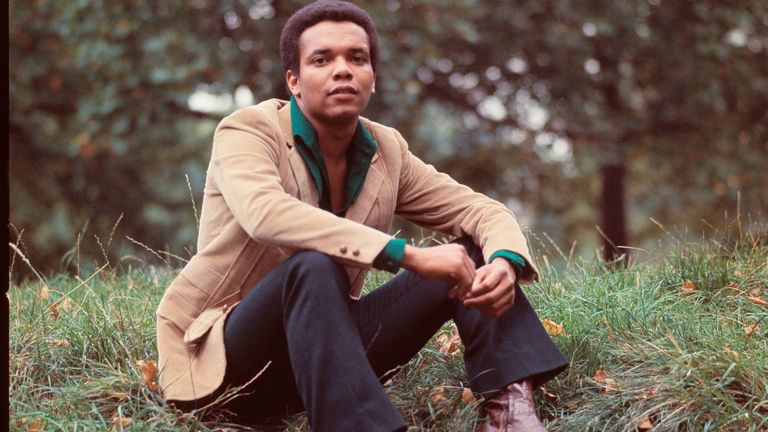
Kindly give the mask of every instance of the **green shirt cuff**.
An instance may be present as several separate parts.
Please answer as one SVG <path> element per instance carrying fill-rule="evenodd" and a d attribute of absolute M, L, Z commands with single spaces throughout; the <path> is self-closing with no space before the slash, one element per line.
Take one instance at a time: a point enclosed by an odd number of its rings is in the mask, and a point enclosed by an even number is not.
<path fill-rule="evenodd" d="M 389 241 L 383 250 L 377 255 L 372 264 L 374 268 L 390 272 L 395 274 L 399 270 L 403 257 L 406 241 L 405 239 L 398 239 L 396 238 Z"/>
<path fill-rule="evenodd" d="M 492 254 L 489 260 L 489 263 L 493 261 L 495 258 L 500 257 L 505 258 L 510 261 L 510 263 L 516 271 L 518 278 L 522 275 L 524 270 L 526 266 L 526 262 L 524 258 L 520 255 L 514 252 L 507 250 L 499 250 Z"/>

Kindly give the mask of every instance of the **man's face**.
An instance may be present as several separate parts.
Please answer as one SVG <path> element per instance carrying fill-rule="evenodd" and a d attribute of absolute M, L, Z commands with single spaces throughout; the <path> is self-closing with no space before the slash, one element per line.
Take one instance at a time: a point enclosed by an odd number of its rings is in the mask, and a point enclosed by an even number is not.
<path fill-rule="evenodd" d="M 375 76 L 371 63 L 368 36 L 363 28 L 351 22 L 323 21 L 305 30 L 299 38 L 299 72 L 289 71 L 285 74 L 288 86 L 304 113 L 312 123 L 326 125 L 343 124 L 355 121 L 367 105 L 375 86 Z"/>

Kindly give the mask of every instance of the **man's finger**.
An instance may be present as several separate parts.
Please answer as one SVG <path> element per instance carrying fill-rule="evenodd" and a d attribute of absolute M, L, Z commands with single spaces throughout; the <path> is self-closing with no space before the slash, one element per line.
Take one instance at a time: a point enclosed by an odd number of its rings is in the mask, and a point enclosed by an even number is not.
<path fill-rule="evenodd" d="M 462 257 L 464 264 L 471 279 L 475 279 L 476 274 L 476 270 L 474 262 L 471 259 L 466 252 L 466 249 L 464 249 L 464 254 L 463 252 Z"/>
<path fill-rule="evenodd" d="M 493 304 L 493 308 L 497 310 L 503 310 L 504 311 L 513 305 L 515 298 L 516 291 L 513 287 L 508 293 L 506 293 L 498 300 Z"/>
<path fill-rule="evenodd" d="M 472 281 L 467 274 L 462 270 L 456 277 L 455 282 L 456 284 L 454 288 L 456 292 L 456 298 L 463 299 L 466 295 L 466 293 L 470 290 Z"/>
<path fill-rule="evenodd" d="M 494 290 L 500 283 L 504 274 L 496 271 L 488 270 L 482 282 L 473 287 L 473 288 L 469 295 L 469 298 L 477 298 L 481 296 Z"/>
<path fill-rule="evenodd" d="M 485 281 L 488 274 L 488 270 L 487 267 L 482 267 L 476 271 L 472 286 L 469 295 L 474 296 L 476 292 L 478 292 L 480 285 Z"/>
<path fill-rule="evenodd" d="M 488 292 L 477 297 L 469 298 L 464 302 L 465 306 L 488 305 L 492 305 L 507 292 L 504 287 L 498 285 Z"/>

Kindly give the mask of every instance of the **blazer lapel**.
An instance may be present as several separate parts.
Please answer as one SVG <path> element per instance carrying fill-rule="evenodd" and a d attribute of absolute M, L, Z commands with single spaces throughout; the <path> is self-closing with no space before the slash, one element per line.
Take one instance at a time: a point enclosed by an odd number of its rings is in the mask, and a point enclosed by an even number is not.
<path fill-rule="evenodd" d="M 287 104 L 279 109 L 278 114 L 281 129 L 287 149 L 288 161 L 299 191 L 299 199 L 318 207 L 318 194 L 310 173 L 302 157 L 293 144 L 293 138 L 290 113 L 290 104 Z M 364 223 L 379 196 L 382 184 L 385 178 L 384 168 L 381 164 L 379 151 L 377 150 L 372 159 L 363 187 L 356 201 L 348 208 L 345 217 L 356 222 Z"/>
<path fill-rule="evenodd" d="M 373 157 L 362 189 L 357 199 L 348 209 L 346 213 L 346 218 L 357 222 L 364 223 L 370 213 L 373 206 L 379 196 L 382 183 L 385 177 L 382 171 L 383 169 L 379 160 L 379 152 L 377 151 Z"/>
<path fill-rule="evenodd" d="M 318 207 L 318 195 L 316 187 L 313 182 L 309 171 L 301 156 L 294 146 L 290 112 L 290 104 L 286 104 L 278 110 L 278 116 L 282 133 L 287 150 L 287 157 L 293 176 L 298 188 L 298 198 L 303 201 Z"/>

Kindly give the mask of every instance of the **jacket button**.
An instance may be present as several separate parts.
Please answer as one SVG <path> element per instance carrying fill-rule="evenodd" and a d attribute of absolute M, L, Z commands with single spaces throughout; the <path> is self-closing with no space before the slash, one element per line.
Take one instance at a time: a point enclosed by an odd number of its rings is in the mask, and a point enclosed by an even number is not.
<path fill-rule="evenodd" d="M 356 248 L 354 250 L 353 248 L 352 254 L 355 256 L 359 256 L 360 252 L 360 250 Z"/>
<path fill-rule="evenodd" d="M 346 254 L 348 250 L 347 246 L 344 245 L 339 248 L 341 249 L 339 249 L 342 254 Z"/>

